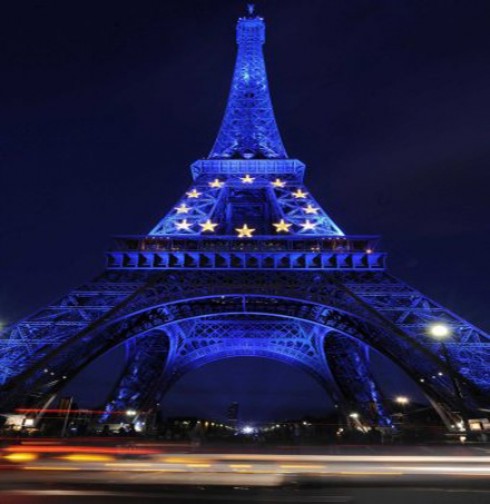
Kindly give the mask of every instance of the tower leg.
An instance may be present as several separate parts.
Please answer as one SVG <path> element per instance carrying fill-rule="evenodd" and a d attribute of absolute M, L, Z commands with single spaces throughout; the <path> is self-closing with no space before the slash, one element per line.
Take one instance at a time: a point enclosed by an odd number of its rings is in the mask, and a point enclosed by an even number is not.
<path fill-rule="evenodd" d="M 327 361 L 340 389 L 346 398 L 348 405 L 352 405 L 352 410 L 345 413 L 355 422 L 359 421 L 370 426 L 390 426 L 391 421 L 384 408 L 382 394 L 369 368 L 369 350 L 367 346 L 349 337 L 332 332 L 325 340 L 325 349 Z"/>
<path fill-rule="evenodd" d="M 134 420 L 146 410 L 155 407 L 154 400 L 156 393 L 155 386 L 163 372 L 166 364 L 169 351 L 169 339 L 164 331 L 156 330 L 151 333 L 131 340 L 127 344 L 127 363 L 119 381 L 116 385 L 105 407 L 105 412 L 101 418 L 102 423 L 124 415 L 126 420 Z"/>

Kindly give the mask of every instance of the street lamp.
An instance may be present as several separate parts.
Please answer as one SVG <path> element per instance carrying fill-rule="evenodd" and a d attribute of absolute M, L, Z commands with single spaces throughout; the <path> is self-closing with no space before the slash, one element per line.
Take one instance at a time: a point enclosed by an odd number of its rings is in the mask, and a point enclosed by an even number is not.
<path fill-rule="evenodd" d="M 402 412 L 398 414 L 399 418 L 404 425 L 406 421 L 406 407 L 409 403 L 410 401 L 408 397 L 404 396 L 396 396 L 394 400 L 396 401 L 394 402 L 401 406 L 401 408 Z"/>
<path fill-rule="evenodd" d="M 443 323 L 436 323 L 432 325 L 431 325 L 429 329 L 430 335 L 435 338 L 441 340 L 442 340 L 450 336 L 451 332 L 450 327 L 447 325 Z"/>
<path fill-rule="evenodd" d="M 395 399 L 395 401 L 396 403 L 404 406 L 408 404 L 409 402 L 409 398 L 405 396 L 397 396 Z"/>
<path fill-rule="evenodd" d="M 460 412 L 464 429 L 469 432 L 469 424 L 467 416 L 464 398 L 459 381 L 453 369 L 445 342 L 451 335 L 452 331 L 450 326 L 442 322 L 431 324 L 428 330 L 430 336 L 440 342 L 441 353 L 444 357 L 449 377 L 455 394 L 460 404 Z M 438 372 L 439 377 L 443 375 Z"/>

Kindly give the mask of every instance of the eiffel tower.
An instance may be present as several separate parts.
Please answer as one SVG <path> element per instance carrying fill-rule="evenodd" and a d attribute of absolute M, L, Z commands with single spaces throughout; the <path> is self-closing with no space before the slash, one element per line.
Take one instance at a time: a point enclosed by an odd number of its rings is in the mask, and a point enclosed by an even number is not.
<path fill-rule="evenodd" d="M 265 22 L 251 10 L 237 22 L 237 59 L 224 119 L 210 155 L 191 164 L 192 183 L 182 198 L 146 236 L 116 236 L 108 253 L 105 272 L 0 333 L 0 407 L 7 412 L 21 406 L 42 404 L 60 392 L 69 380 L 100 356 L 123 344 L 128 352 L 125 367 L 105 405 L 105 420 L 126 409 L 144 411 L 156 404 L 181 376 L 193 369 L 221 359 L 244 356 L 272 359 L 300 368 L 317 380 L 346 416 L 353 411 L 365 425 L 391 425 L 384 394 L 371 369 L 372 352 L 383 354 L 411 377 L 450 426 L 490 407 L 490 336 L 386 272 L 386 253 L 378 248 L 378 237 L 345 235 L 304 185 L 305 164 L 287 156 L 272 109 L 262 48 L 265 41 Z M 432 336 L 448 336 L 443 342 Z"/>

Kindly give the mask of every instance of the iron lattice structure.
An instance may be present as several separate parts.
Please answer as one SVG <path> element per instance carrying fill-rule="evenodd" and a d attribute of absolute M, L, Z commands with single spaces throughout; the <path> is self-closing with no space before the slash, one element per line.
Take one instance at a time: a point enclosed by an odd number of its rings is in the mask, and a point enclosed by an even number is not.
<path fill-rule="evenodd" d="M 472 413 L 490 406 L 490 336 L 386 272 L 384 252 L 378 250 L 378 237 L 345 235 L 311 195 L 303 181 L 305 165 L 287 157 L 276 124 L 269 94 L 262 49 L 266 33 L 263 19 L 252 15 L 238 21 L 238 56 L 225 117 L 216 142 L 208 158 L 191 164 L 193 183 L 181 200 L 147 235 L 117 237 L 107 255 L 107 268 L 100 276 L 2 332 L 0 343 L 1 406 L 5 410 L 40 401 L 61 390 L 67 381 L 101 355 L 120 345 L 127 346 L 126 366 L 106 404 L 106 419 L 116 412 L 129 408 L 141 411 L 154 406 L 179 377 L 193 369 L 216 360 L 238 356 L 252 356 L 274 359 L 299 367 L 316 379 L 345 412 L 355 409 L 370 423 L 389 425 L 383 392 L 373 376 L 370 364 L 371 352 L 381 352 L 409 374 L 444 415 L 451 417 L 463 407 Z M 452 334 L 445 347 L 428 336 L 428 328 L 434 322 L 447 324 Z"/>

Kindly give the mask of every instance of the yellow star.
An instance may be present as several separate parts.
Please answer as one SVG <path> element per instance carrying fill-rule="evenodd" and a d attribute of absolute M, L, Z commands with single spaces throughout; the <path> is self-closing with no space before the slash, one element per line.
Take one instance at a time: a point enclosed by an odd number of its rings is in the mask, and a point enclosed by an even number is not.
<path fill-rule="evenodd" d="M 293 225 L 290 223 L 286 223 L 283 218 L 279 221 L 279 223 L 273 223 L 273 225 L 276 229 L 276 232 L 289 232 L 289 228 Z"/>
<path fill-rule="evenodd" d="M 178 214 L 184 213 L 184 214 L 189 212 L 190 208 L 185 205 L 185 203 L 184 203 L 180 205 L 181 206 L 174 208 L 176 209 Z"/>
<path fill-rule="evenodd" d="M 311 220 L 306 220 L 305 223 L 301 224 L 303 230 L 311 230 L 315 229 L 316 225 L 317 224 L 309 221 Z"/>
<path fill-rule="evenodd" d="M 286 182 L 281 180 L 278 178 L 276 178 L 276 180 L 271 182 L 272 186 L 279 188 L 281 188 L 285 187 L 286 183 Z"/>
<path fill-rule="evenodd" d="M 208 183 L 211 188 L 219 188 L 223 187 L 224 183 L 225 182 L 218 180 L 220 179 L 216 179 L 213 181 Z"/>
<path fill-rule="evenodd" d="M 297 189 L 296 192 L 293 192 L 291 193 L 294 198 L 299 199 L 303 199 L 307 197 L 308 193 L 304 192 L 300 189 Z"/>
<path fill-rule="evenodd" d="M 245 177 L 241 177 L 240 179 L 242 182 L 243 183 L 248 183 L 250 184 L 254 182 L 255 178 L 252 177 L 248 174 L 246 174 Z"/>
<path fill-rule="evenodd" d="M 308 204 L 307 207 L 303 207 L 304 212 L 307 214 L 317 214 L 319 209 L 317 207 L 313 207 L 311 204 Z"/>
<path fill-rule="evenodd" d="M 201 194 L 194 188 L 193 190 L 186 193 L 189 198 L 199 198 L 199 197 Z"/>
<path fill-rule="evenodd" d="M 236 232 L 237 231 L 239 239 L 240 238 L 249 237 L 251 238 L 253 233 L 256 230 L 253 228 L 248 228 L 247 224 L 244 224 L 242 228 L 235 228 Z"/>
<path fill-rule="evenodd" d="M 201 232 L 207 232 L 205 231 L 214 232 L 216 227 L 219 225 L 216 223 L 212 223 L 212 222 L 209 218 L 206 222 L 198 224 L 202 227 Z"/>
<path fill-rule="evenodd" d="M 192 223 L 188 222 L 187 219 L 185 219 L 180 222 L 175 223 L 177 230 L 184 230 L 188 231 L 192 225 Z"/>

